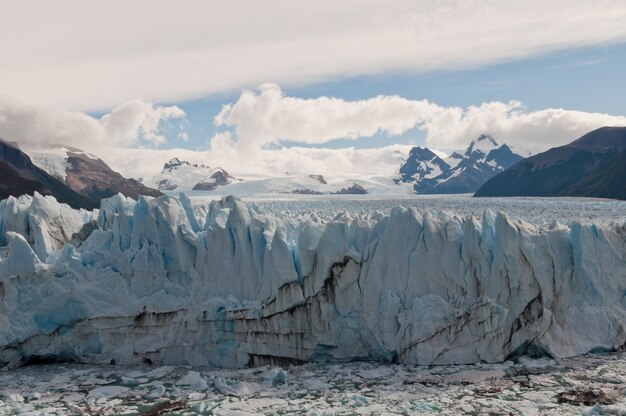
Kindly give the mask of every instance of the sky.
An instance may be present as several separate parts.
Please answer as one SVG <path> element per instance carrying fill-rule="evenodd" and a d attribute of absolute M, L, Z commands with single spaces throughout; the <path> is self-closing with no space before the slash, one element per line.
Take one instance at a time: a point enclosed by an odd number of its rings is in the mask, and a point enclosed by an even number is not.
<path fill-rule="evenodd" d="M 625 125 L 626 67 L 626 3 L 620 0 L 511 0 L 434 0 L 256 1 L 112 1 L 99 3 L 68 0 L 48 2 L 2 0 L 0 51 L 0 136 L 28 148 L 51 142 L 77 146 L 93 153 L 127 176 L 148 177 L 157 173 L 168 159 L 175 156 L 228 169 L 240 175 L 277 175 L 293 171 L 341 175 L 391 172 L 412 145 L 421 145 L 447 153 L 464 147 L 481 133 L 487 133 L 521 151 L 535 153 L 572 141 L 588 131 L 606 125 Z"/>

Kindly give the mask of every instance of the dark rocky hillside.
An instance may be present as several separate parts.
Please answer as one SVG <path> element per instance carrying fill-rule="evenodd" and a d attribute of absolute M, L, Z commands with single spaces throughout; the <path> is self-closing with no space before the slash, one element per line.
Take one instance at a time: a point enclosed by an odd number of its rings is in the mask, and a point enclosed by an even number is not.
<path fill-rule="evenodd" d="M 626 127 L 603 127 L 587 134 L 570 144 L 554 148 L 524 160 L 507 170 L 491 178 L 476 192 L 474 196 L 576 196 L 626 199 Z"/>

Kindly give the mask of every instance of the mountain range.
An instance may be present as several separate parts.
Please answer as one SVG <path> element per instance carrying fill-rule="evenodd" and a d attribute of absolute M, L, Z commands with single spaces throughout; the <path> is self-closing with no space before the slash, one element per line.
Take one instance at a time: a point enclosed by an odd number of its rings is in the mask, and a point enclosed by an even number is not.
<path fill-rule="evenodd" d="M 603 127 L 587 134 L 569 144 L 555 148 L 528 158 L 485 182 L 474 196 L 572 196 L 626 199 L 626 127 Z"/>
<path fill-rule="evenodd" d="M 419 194 L 440 194 L 473 193 L 486 181 L 498 173 L 507 169 L 523 159 L 523 156 L 513 152 L 507 144 L 499 144 L 492 136 L 484 134 L 471 141 L 468 147 L 464 150 L 454 152 L 448 157 L 443 159 L 427 148 L 415 147 L 410 151 L 409 156 L 399 170 L 400 177 L 395 182 L 412 184 L 414 191 Z"/>
<path fill-rule="evenodd" d="M 225 194 L 291 193 L 300 194 L 364 193 L 393 194 L 399 192 L 398 184 L 408 185 L 408 189 L 419 194 L 475 193 L 475 196 L 578 196 L 626 199 L 626 127 L 604 127 L 589 133 L 567 145 L 554 148 L 526 159 L 506 144 L 500 144 L 491 136 L 484 134 L 471 141 L 467 148 L 443 158 L 428 148 L 414 147 L 397 171 L 386 176 L 368 177 L 325 177 L 319 174 L 288 174 L 284 176 L 265 178 L 247 177 L 245 182 L 219 167 L 215 168 L 174 158 L 165 163 L 161 172 L 146 182 L 150 187 L 138 180 L 126 178 L 114 171 L 100 158 L 76 148 L 58 145 L 44 144 L 35 149 L 22 150 L 16 144 L 0 140 L 0 199 L 37 192 L 44 195 L 50 195 L 75 208 L 94 208 L 100 206 L 100 200 L 119 193 L 136 200 L 141 195 L 158 196 L 171 191 L 216 191 Z"/>
<path fill-rule="evenodd" d="M 50 195 L 74 208 L 92 209 L 99 207 L 101 199 L 110 197 L 118 193 L 137 199 L 139 195 L 156 196 L 163 195 L 160 191 L 148 187 L 133 179 L 128 179 L 113 170 L 100 159 L 93 155 L 68 146 L 46 145 L 35 150 L 29 151 L 30 155 L 21 150 L 16 144 L 0 140 L 0 199 L 37 192 L 44 195 Z"/>

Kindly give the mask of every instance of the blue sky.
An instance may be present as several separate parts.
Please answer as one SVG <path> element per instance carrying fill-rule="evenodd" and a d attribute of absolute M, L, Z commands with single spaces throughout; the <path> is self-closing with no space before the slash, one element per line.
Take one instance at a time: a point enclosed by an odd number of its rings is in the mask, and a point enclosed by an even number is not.
<path fill-rule="evenodd" d="M 442 106 L 458 106 L 465 107 L 486 102 L 519 100 L 531 111 L 547 108 L 560 108 L 617 115 L 626 115 L 626 43 L 572 49 L 544 55 L 466 70 L 449 70 L 418 74 L 399 72 L 344 78 L 302 86 L 283 87 L 284 94 L 305 98 L 316 98 L 320 96 L 330 96 L 351 100 L 367 99 L 379 95 L 396 95 L 415 100 L 426 99 Z M 240 89 L 227 93 L 213 94 L 198 100 L 164 103 L 168 105 L 175 104 L 187 113 L 189 140 L 185 143 L 177 139 L 177 129 L 168 132 L 168 142 L 161 147 L 186 147 L 192 149 L 205 149 L 208 141 L 216 132 L 224 129 L 213 124 L 213 118 L 223 106 L 238 100 Z M 365 148 L 386 146 L 392 143 L 413 144 L 423 144 L 424 131 L 412 129 L 401 135 L 391 137 L 387 134 L 381 134 L 356 140 L 335 140 L 322 144 L 296 144 L 300 146 L 337 148 L 351 146 Z M 295 144 L 286 142 L 287 146 Z"/>

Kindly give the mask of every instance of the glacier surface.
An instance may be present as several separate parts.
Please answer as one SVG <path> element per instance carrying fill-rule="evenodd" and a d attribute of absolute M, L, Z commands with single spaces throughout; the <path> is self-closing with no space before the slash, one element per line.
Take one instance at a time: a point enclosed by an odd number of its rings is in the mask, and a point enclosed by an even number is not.
<path fill-rule="evenodd" d="M 7 246 L 0 257 L 0 366 L 14 367 L 34 359 L 63 359 L 98 364 L 175 364 L 238 367 L 272 364 L 339 361 L 359 359 L 424 365 L 500 362 L 522 354 L 537 354 L 560 358 L 596 351 L 618 350 L 626 344 L 626 225 L 579 220 L 540 226 L 487 210 L 478 216 L 426 209 L 394 207 L 387 212 L 341 213 L 331 219 L 311 213 L 297 216 L 280 215 L 230 196 L 201 206 L 184 195 L 155 198 L 143 197 L 136 201 L 119 195 L 102 201 L 99 212 L 75 211 L 47 196 L 23 197 L 0 202 L 0 243 Z"/>

